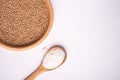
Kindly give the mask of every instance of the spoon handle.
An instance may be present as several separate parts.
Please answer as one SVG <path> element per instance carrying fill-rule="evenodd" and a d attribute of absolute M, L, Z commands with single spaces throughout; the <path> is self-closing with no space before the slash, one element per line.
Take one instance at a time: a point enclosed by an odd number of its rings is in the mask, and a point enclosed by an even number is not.
<path fill-rule="evenodd" d="M 36 70 L 24 80 L 35 80 L 36 77 L 41 74 L 47 71 L 46 70 L 42 65 L 41 67 L 40 67 Z"/>

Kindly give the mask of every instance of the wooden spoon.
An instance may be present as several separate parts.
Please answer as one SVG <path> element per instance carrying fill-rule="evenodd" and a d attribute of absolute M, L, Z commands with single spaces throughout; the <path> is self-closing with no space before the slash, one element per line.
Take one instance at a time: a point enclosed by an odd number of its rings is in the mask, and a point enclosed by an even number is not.
<path fill-rule="evenodd" d="M 41 65 L 29 76 L 24 80 L 33 80 L 39 75 L 45 72 L 50 71 L 57 68 L 63 64 L 65 62 L 67 54 L 66 53 L 65 49 L 63 47 L 59 46 L 55 46 L 51 48 L 47 51 L 47 52 L 42 61 Z M 54 61 L 55 60 L 57 61 Z"/>

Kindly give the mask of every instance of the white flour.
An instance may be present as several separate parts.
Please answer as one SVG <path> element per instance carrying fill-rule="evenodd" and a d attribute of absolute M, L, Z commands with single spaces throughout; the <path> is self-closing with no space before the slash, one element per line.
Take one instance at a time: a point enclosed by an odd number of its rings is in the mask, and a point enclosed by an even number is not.
<path fill-rule="evenodd" d="M 65 52 L 60 48 L 58 48 L 52 51 L 46 55 L 43 61 L 43 66 L 47 69 L 52 69 L 58 67 L 63 61 L 65 57 Z"/>

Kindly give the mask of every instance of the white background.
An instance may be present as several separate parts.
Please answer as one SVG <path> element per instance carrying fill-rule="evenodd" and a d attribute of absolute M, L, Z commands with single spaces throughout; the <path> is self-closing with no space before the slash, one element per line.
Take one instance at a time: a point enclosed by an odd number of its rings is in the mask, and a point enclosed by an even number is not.
<path fill-rule="evenodd" d="M 57 69 L 43 74 L 39 76 L 36 80 L 120 80 L 120 0 L 51 0 L 52 6 L 53 4 L 54 14 L 54 20 L 52 28 L 49 34 L 45 40 L 38 46 L 29 50 L 15 52 L 17 51 L 11 51 L 0 47 L 0 80 L 22 80 L 25 78 L 36 69 L 39 65 L 41 61 L 42 57 L 45 53 L 41 50 L 45 47 L 49 48 L 54 45 L 58 44 L 64 46 L 67 52 L 68 56 L 66 61 L 62 66 Z"/>

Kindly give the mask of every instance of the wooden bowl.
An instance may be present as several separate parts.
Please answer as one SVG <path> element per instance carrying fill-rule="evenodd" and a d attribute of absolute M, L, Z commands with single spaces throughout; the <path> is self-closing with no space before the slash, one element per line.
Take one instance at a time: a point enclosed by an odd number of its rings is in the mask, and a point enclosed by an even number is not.
<path fill-rule="evenodd" d="M 46 37 L 50 31 L 52 25 L 53 19 L 53 10 L 51 4 L 49 0 L 8 0 L 3 0 L 5 1 L 0 0 L 0 46 L 1 46 L 8 49 L 15 50 L 24 50 L 32 48 L 36 46 L 42 42 Z"/>

